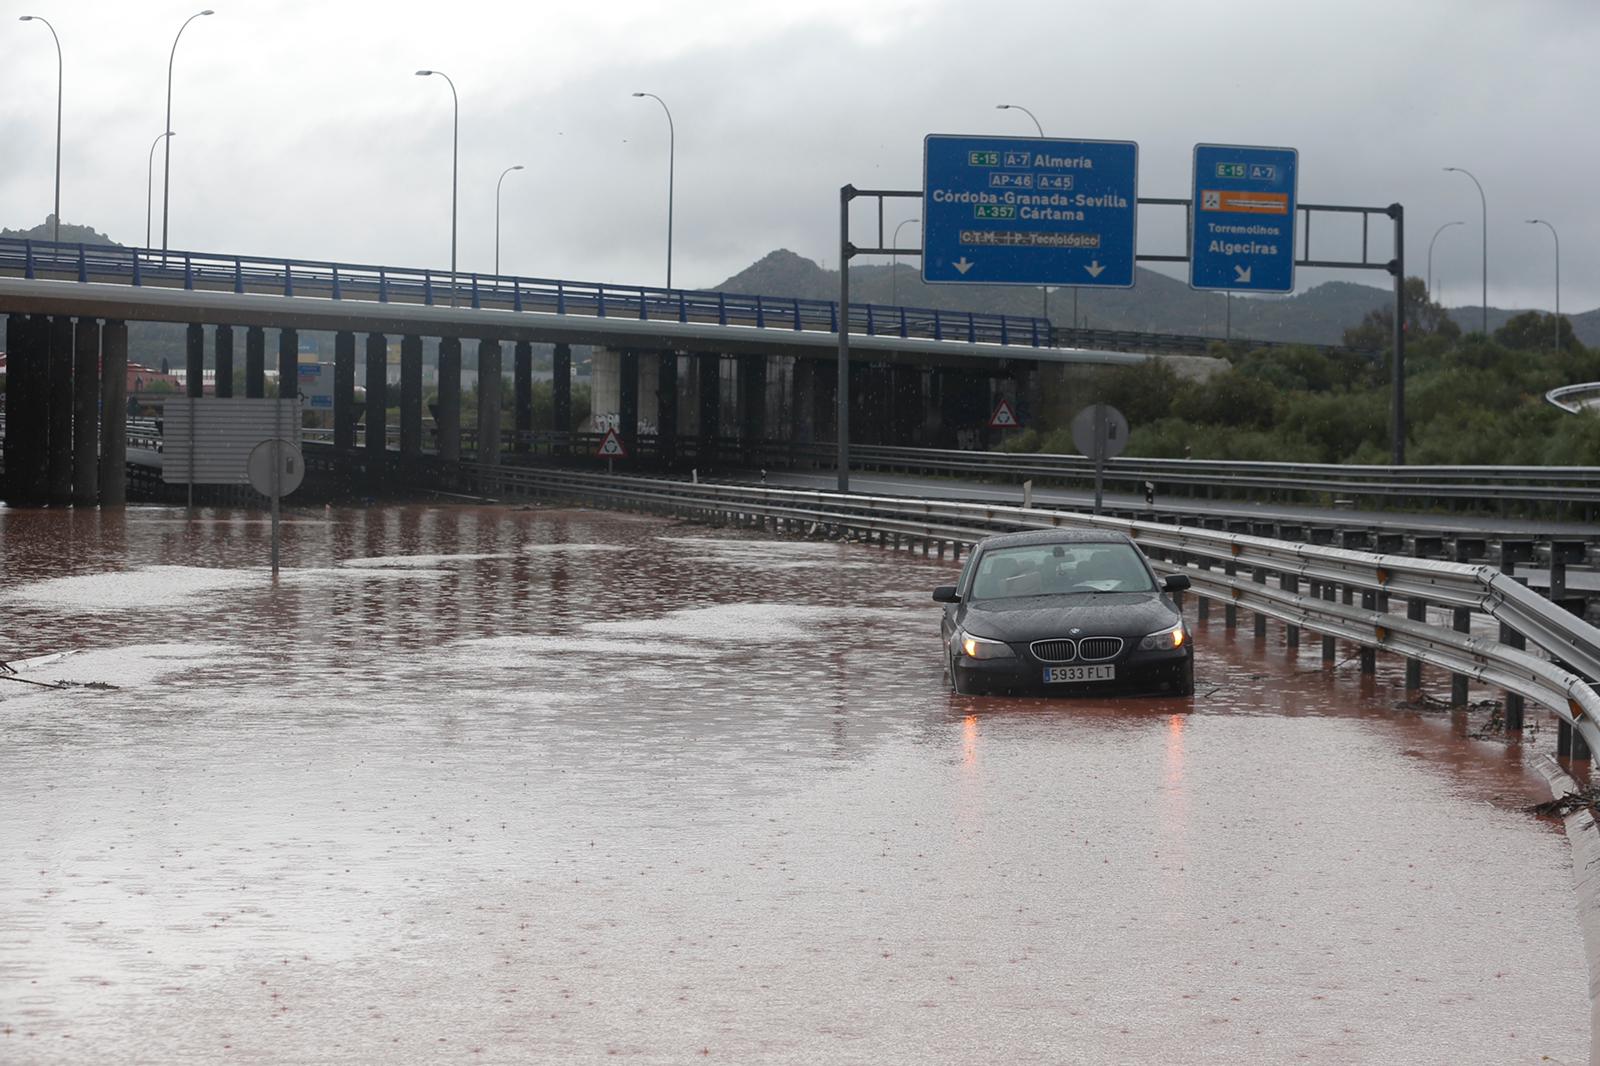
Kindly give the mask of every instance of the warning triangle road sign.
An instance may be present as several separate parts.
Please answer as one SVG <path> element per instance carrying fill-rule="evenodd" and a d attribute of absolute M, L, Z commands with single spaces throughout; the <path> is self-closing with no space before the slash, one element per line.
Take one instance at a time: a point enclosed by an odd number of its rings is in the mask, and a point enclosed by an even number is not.
<path fill-rule="evenodd" d="M 627 453 L 621 438 L 614 427 L 607 430 L 599 445 L 596 455 L 600 457 L 611 458 L 619 458 L 626 457 Z"/>
<path fill-rule="evenodd" d="M 1020 422 L 1010 402 L 1005 399 L 1001 399 L 989 422 L 989 427 L 1001 429 L 1010 428 L 1016 428 L 1020 426 Z"/>

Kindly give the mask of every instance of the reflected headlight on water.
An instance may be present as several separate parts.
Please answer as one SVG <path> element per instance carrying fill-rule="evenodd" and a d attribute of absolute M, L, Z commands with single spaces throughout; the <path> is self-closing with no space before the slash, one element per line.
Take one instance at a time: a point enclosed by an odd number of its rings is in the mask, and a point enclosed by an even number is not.
<path fill-rule="evenodd" d="M 1187 642 L 1188 636 L 1185 626 L 1181 624 L 1143 637 L 1139 644 L 1140 650 L 1172 650 L 1180 648 Z"/>
<path fill-rule="evenodd" d="M 959 641 L 962 652 L 965 657 L 973 659 L 997 659 L 1015 657 L 1012 649 L 1005 643 L 962 633 Z"/>

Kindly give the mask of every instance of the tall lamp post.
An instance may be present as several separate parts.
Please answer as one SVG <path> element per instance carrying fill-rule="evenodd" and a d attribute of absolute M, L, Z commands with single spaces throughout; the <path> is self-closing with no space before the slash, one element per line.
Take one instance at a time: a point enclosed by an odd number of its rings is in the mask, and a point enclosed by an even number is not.
<path fill-rule="evenodd" d="M 1555 350 L 1558 355 L 1561 349 L 1561 325 L 1559 295 L 1560 291 L 1560 257 L 1559 236 L 1553 224 L 1543 219 L 1528 219 L 1526 224 L 1540 224 L 1546 226 L 1550 231 L 1555 242 Z"/>
<path fill-rule="evenodd" d="M 420 69 L 415 72 L 416 76 L 428 76 L 437 75 L 445 79 L 451 90 L 453 103 L 452 177 L 451 222 L 451 307 L 455 308 L 457 301 L 456 281 L 457 261 L 457 197 L 458 175 L 459 119 L 459 99 L 452 79 L 442 71 Z"/>
<path fill-rule="evenodd" d="M 1442 232 L 1449 227 L 1465 224 L 1461 221 L 1451 221 L 1443 224 L 1438 228 L 1430 241 L 1427 264 L 1427 276 L 1426 287 L 1430 300 L 1435 299 L 1432 284 L 1432 266 L 1434 245 Z"/>
<path fill-rule="evenodd" d="M 1481 329 L 1486 337 L 1488 333 L 1487 326 L 1487 223 L 1486 198 L 1481 184 L 1475 176 L 1465 169 L 1456 167 L 1444 167 L 1444 171 L 1461 173 L 1470 178 L 1479 191 L 1482 217 L 1482 306 Z"/>
<path fill-rule="evenodd" d="M 1039 137 L 1044 138 L 1042 126 L 1031 110 L 1021 105 L 1003 104 L 996 105 L 997 110 L 1018 110 L 1024 113 L 1034 123 Z M 1049 286 L 1040 286 L 1043 294 L 1043 312 L 1042 317 L 1049 323 Z M 1074 318 L 1073 327 L 1076 331 L 1077 321 L 1077 290 L 1074 286 Z"/>
<path fill-rule="evenodd" d="M 166 119 L 164 130 L 170 131 L 172 127 L 171 115 L 173 74 L 176 48 L 185 28 L 196 18 L 214 14 L 213 10 L 205 9 L 187 18 L 175 36 L 169 59 L 169 72 L 167 86 Z M 168 247 L 168 215 L 170 203 L 170 151 L 171 139 L 167 137 L 164 155 L 163 203 L 163 236 L 162 249 L 164 254 Z"/>
<path fill-rule="evenodd" d="M 891 303 L 897 305 L 898 301 L 897 294 L 897 253 L 891 252 Z M 897 249 L 900 230 L 907 224 L 920 223 L 920 217 L 901 221 L 895 228 L 891 244 L 891 249 Z"/>
<path fill-rule="evenodd" d="M 505 169 L 501 174 L 497 182 L 495 204 L 495 273 L 498 278 L 500 271 L 500 200 L 501 186 L 506 175 L 514 171 L 520 171 L 524 169 L 524 165 L 514 165 Z"/>
<path fill-rule="evenodd" d="M 58 59 L 58 84 L 55 177 L 54 218 L 53 241 L 60 242 L 60 200 L 61 166 L 62 114 L 63 67 L 62 54 L 58 36 L 52 24 L 41 16 L 21 15 L 19 21 L 40 21 L 49 29 L 55 42 Z"/>
<path fill-rule="evenodd" d="M 155 149 L 165 139 L 176 135 L 172 130 L 159 135 L 152 143 L 147 164 L 147 224 L 145 248 L 150 248 L 153 193 L 153 157 Z"/>
<path fill-rule="evenodd" d="M 635 92 L 631 94 L 638 99 L 646 97 L 657 100 L 666 115 L 669 126 L 669 183 L 666 287 L 671 290 L 672 258 L 673 204 L 673 194 L 675 163 L 675 128 L 670 110 L 664 101 L 654 93 L 644 92 Z"/>

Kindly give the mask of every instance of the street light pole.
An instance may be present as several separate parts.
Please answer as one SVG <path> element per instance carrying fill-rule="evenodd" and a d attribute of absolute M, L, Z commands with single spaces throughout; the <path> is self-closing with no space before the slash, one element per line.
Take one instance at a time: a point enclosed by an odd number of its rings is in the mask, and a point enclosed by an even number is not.
<path fill-rule="evenodd" d="M 1040 139 L 1045 138 L 1042 126 L 1036 116 L 1027 108 L 1021 105 L 1007 104 L 998 104 L 995 109 L 1002 110 L 1018 110 L 1027 115 L 1029 119 L 1033 121 Z M 1049 289 L 1047 285 L 1041 287 L 1043 298 L 1043 309 L 1042 316 L 1049 324 Z M 1077 290 L 1074 286 L 1074 317 L 1073 328 L 1076 329 L 1076 308 Z"/>
<path fill-rule="evenodd" d="M 457 207 L 459 128 L 459 98 L 452 79 L 442 71 L 423 69 L 415 72 L 417 76 L 430 76 L 436 74 L 445 79 L 452 93 L 453 107 L 452 170 L 451 231 L 451 307 L 455 307 L 457 303 L 456 275 L 457 269 Z"/>
<path fill-rule="evenodd" d="M 1543 219 L 1528 219 L 1527 224 L 1541 224 L 1547 227 L 1551 232 L 1555 242 L 1555 351 L 1559 355 L 1561 348 L 1561 324 L 1559 295 L 1560 297 L 1560 257 L 1559 236 L 1553 224 Z"/>
<path fill-rule="evenodd" d="M 665 113 L 669 124 L 669 184 L 666 287 L 671 290 L 673 223 L 673 208 L 675 161 L 675 127 L 670 110 L 664 101 L 654 93 L 644 92 L 635 92 L 631 95 L 637 98 L 649 97 L 656 100 Z"/>
<path fill-rule="evenodd" d="M 214 14 L 213 10 L 205 9 L 191 16 L 183 23 L 175 37 L 169 59 L 169 72 L 167 86 L 166 119 L 164 130 L 172 130 L 171 110 L 172 98 L 173 70 L 177 45 L 185 29 L 196 18 Z M 163 205 L 163 236 L 162 249 L 164 254 L 168 247 L 168 215 L 170 203 L 170 151 L 171 139 L 167 137 L 164 154 Z"/>
<path fill-rule="evenodd" d="M 58 94 L 55 169 L 54 225 L 53 241 L 60 242 L 60 201 L 62 122 L 63 63 L 59 39 L 53 26 L 47 19 L 39 16 L 24 15 L 19 17 L 19 21 L 40 21 L 49 29 L 55 42 L 58 59 Z"/>
<path fill-rule="evenodd" d="M 1463 225 L 1463 221 L 1451 221 L 1443 224 L 1438 228 L 1430 241 L 1428 254 L 1427 279 L 1426 286 L 1430 301 L 1434 298 L 1432 282 L 1432 266 L 1434 245 L 1442 232 L 1452 226 Z"/>
<path fill-rule="evenodd" d="M 1486 199 L 1481 184 L 1475 176 L 1465 169 L 1456 167 L 1444 167 L 1444 171 L 1461 173 L 1469 177 L 1477 188 L 1480 195 L 1482 218 L 1482 306 L 1481 329 L 1484 335 L 1488 336 L 1487 323 L 1487 222 Z"/>
<path fill-rule="evenodd" d="M 505 169 L 501 174 L 497 182 L 495 204 L 495 273 L 498 278 L 500 271 L 500 200 L 501 186 L 506 175 L 513 171 L 519 171 L 524 169 L 524 165 L 514 165 Z"/>
<path fill-rule="evenodd" d="M 902 220 L 896 227 L 891 244 L 892 251 L 891 258 L 891 303 L 898 306 L 897 289 L 897 257 L 898 239 L 901 228 L 908 224 L 920 223 L 920 218 Z"/>
<path fill-rule="evenodd" d="M 155 149 L 163 139 L 171 137 L 175 135 L 171 130 L 158 136 L 152 143 L 147 164 L 147 224 L 145 248 L 150 248 L 153 193 L 153 157 Z"/>

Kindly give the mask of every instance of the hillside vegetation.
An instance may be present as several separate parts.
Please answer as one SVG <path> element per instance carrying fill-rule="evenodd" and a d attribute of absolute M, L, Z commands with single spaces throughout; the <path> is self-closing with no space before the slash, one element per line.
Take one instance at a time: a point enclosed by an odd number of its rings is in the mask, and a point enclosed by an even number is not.
<path fill-rule="evenodd" d="M 1004 443 L 1005 449 L 1076 453 L 1068 427 L 1074 411 L 1093 401 L 1112 403 L 1126 415 L 1132 427 L 1127 454 L 1138 456 L 1381 464 L 1389 463 L 1390 364 L 1387 353 L 1380 359 L 1301 348 L 1268 350 L 1218 344 L 1213 351 L 1230 365 L 1204 382 L 1181 381 L 1170 366 L 1158 361 L 1127 367 L 1068 371 L 1046 383 L 1044 409 L 1035 415 L 1035 427 Z M 1555 352 L 1554 317 L 1532 311 L 1515 317 L 1491 335 L 1467 334 L 1426 298 L 1421 281 L 1412 278 L 1406 366 L 1407 461 L 1416 464 L 1600 465 L 1600 415 L 1570 415 L 1543 401 L 1545 391 L 1569 383 L 1600 380 L 1600 350 L 1581 346 L 1563 318 L 1561 352 Z M 1378 311 L 1347 332 L 1347 343 L 1381 347 L 1392 326 L 1389 312 Z"/>

